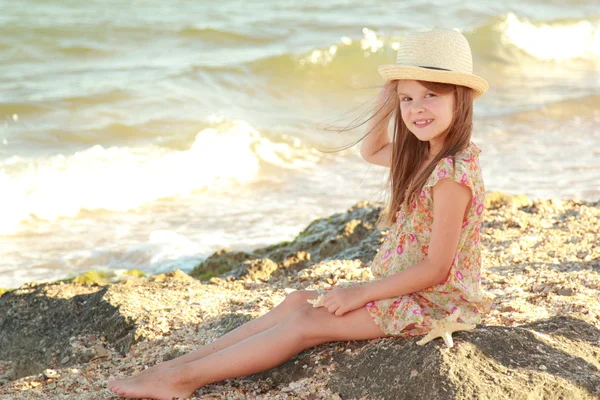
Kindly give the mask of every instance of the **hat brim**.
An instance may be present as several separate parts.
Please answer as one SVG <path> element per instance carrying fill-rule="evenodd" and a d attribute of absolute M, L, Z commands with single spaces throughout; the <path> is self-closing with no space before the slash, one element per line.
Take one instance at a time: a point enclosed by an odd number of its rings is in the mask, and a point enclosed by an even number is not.
<path fill-rule="evenodd" d="M 462 73 L 410 66 L 392 65 L 380 65 L 377 69 L 380 75 L 388 82 L 394 80 L 398 80 L 402 79 L 409 80 L 418 80 L 445 83 L 464 86 L 468 87 L 474 90 L 474 99 L 478 98 L 486 92 L 489 88 L 489 83 L 484 79 L 476 75 Z"/>

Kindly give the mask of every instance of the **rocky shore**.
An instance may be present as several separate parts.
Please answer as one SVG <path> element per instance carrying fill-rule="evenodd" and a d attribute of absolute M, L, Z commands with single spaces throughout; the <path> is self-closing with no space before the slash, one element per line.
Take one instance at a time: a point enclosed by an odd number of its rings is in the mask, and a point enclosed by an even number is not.
<path fill-rule="evenodd" d="M 484 246 L 482 278 L 484 290 L 494 298 L 495 307 L 474 330 L 454 333 L 454 347 L 448 349 L 440 338 L 424 346 L 415 345 L 419 338 L 405 339 L 392 338 L 367 341 L 330 342 L 305 351 L 280 366 L 253 376 L 223 381 L 196 390 L 193 399 L 595 399 L 600 398 L 600 202 L 538 200 L 492 192 L 487 195 L 487 211 L 482 236 Z M 385 234 L 374 227 L 383 204 L 362 202 L 342 213 L 314 221 L 292 241 L 248 252 L 218 251 L 189 274 L 179 271 L 147 277 L 137 273 L 124 274 L 117 283 L 101 275 L 42 284 L 31 283 L 0 295 L 0 399 L 117 399 L 105 386 L 109 375 L 125 376 L 208 343 L 240 325 L 267 312 L 293 290 L 327 287 L 337 282 L 372 280 L 369 266 Z"/>

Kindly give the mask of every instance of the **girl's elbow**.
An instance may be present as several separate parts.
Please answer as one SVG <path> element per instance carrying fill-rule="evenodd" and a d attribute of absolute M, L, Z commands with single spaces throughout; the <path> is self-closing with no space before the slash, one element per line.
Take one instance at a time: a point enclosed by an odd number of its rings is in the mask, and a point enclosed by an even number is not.
<path fill-rule="evenodd" d="M 452 260 L 448 261 L 444 260 L 429 260 L 431 264 L 431 269 L 435 271 L 436 283 L 439 279 L 439 284 L 446 282 L 451 269 L 452 264 Z"/>
<path fill-rule="evenodd" d="M 449 267 L 447 268 L 441 269 L 439 276 L 439 280 L 438 284 L 444 284 L 448 279 L 450 271 L 451 268 Z"/>

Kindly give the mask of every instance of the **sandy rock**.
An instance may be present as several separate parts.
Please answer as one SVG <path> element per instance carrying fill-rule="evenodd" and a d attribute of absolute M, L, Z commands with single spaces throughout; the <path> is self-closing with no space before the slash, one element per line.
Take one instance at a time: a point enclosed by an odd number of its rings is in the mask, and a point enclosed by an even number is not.
<path fill-rule="evenodd" d="M 278 367 L 253 376 L 227 380 L 198 389 L 193 399 L 425 399 L 487 398 L 492 399 L 546 398 L 551 399 L 591 399 L 600 397 L 600 243 L 599 239 L 600 202 L 532 200 L 525 197 L 490 193 L 482 233 L 483 252 L 482 287 L 494 300 L 494 309 L 473 330 L 454 332 L 454 346 L 450 349 L 439 339 L 421 346 L 415 345 L 422 337 L 326 343 L 304 351 Z M 250 252 L 218 251 L 196 270 L 198 280 L 180 271 L 114 284 L 100 285 L 76 283 L 29 284 L 0 296 L 0 398 L 65 399 L 112 398 L 104 383 L 115 372 L 127 375 L 190 351 L 213 340 L 272 309 L 294 290 L 325 288 L 343 282 L 365 283 L 372 279 L 369 265 L 386 233 L 373 228 L 383 205 L 363 202 L 342 213 L 314 221 L 291 242 L 284 242 Z M 51 369 L 60 377 L 51 378 L 39 372 Z"/>
<path fill-rule="evenodd" d="M 165 326 L 170 327 L 175 324 L 156 313 L 152 328 L 146 328 L 147 320 L 154 320 L 146 314 L 157 307 L 167 307 L 159 301 L 167 297 L 173 301 L 188 296 L 190 289 L 203 287 L 201 283 L 179 270 L 145 279 L 103 286 L 94 284 L 66 283 L 27 285 L 5 294 L 0 300 L 0 354 L 1 360 L 10 360 L 14 363 L 13 378 L 35 374 L 49 367 L 64 367 L 88 362 L 95 357 L 108 355 L 101 338 L 105 339 L 115 351 L 124 354 L 128 352 L 132 344 L 147 337 L 147 331 L 165 332 Z"/>
<path fill-rule="evenodd" d="M 240 266 L 244 261 L 257 258 L 255 254 L 248 252 L 234 252 L 229 249 L 221 249 L 210 256 L 190 273 L 191 276 L 202 279 L 208 279 L 213 276 L 218 276 Z"/>

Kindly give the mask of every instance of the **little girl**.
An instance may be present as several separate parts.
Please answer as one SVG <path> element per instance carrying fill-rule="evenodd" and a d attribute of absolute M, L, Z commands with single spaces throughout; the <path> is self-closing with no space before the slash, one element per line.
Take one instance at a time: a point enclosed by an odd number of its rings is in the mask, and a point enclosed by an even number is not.
<path fill-rule="evenodd" d="M 485 80 L 473 74 L 471 50 L 465 36 L 447 28 L 411 33 L 403 40 L 398 51 L 397 64 L 379 66 L 378 71 L 386 81 L 378 99 L 381 107 L 370 120 L 370 127 L 361 147 L 361 155 L 367 162 L 390 167 L 391 200 L 379 221 L 379 227 L 392 227 L 374 259 L 371 268 L 375 279 L 370 282 L 340 287 L 327 292 L 302 290 L 290 293 L 283 302 L 264 315 L 232 331 L 215 341 L 181 357 L 158 365 L 128 379 L 109 380 L 109 389 L 125 397 L 161 399 L 187 398 L 197 389 L 209 383 L 256 373 L 278 366 L 306 349 L 330 341 L 364 340 L 385 337 L 403 337 L 425 335 L 434 320 L 442 319 L 459 309 L 461 322 L 480 323 L 480 314 L 490 312 L 491 300 L 484 295 L 480 286 L 481 251 L 480 232 L 483 218 L 485 194 L 478 156 L 481 150 L 471 141 L 473 101 L 487 91 L 488 85 Z M 315 308 L 306 301 L 313 300 L 320 294 L 325 294 L 323 307 Z M 395 123 L 392 142 L 388 138 L 387 127 L 393 114 Z"/>

